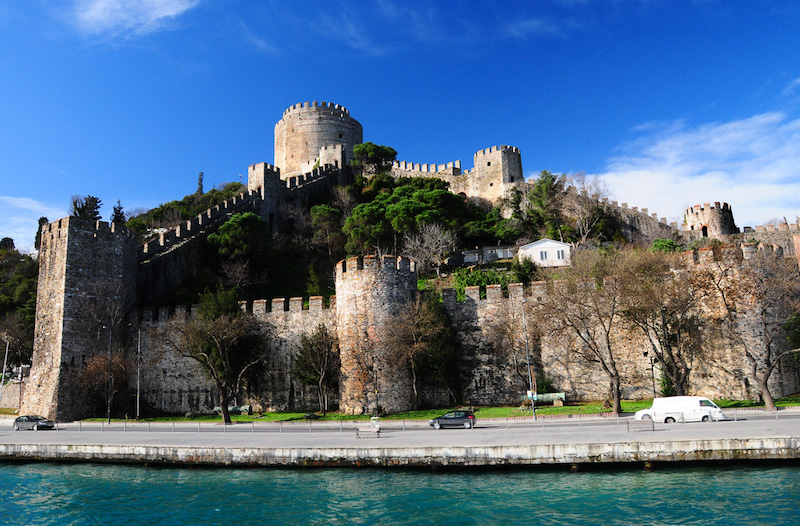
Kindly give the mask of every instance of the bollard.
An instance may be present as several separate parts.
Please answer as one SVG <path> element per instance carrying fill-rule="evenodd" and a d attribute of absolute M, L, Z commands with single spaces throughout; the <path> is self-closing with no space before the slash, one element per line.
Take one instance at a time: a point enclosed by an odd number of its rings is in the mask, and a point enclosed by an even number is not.
<path fill-rule="evenodd" d="M 200 427 L 201 424 L 199 420 L 198 423 L 197 432 L 199 433 L 201 432 Z"/>
<path fill-rule="evenodd" d="M 148 422 L 147 425 L 147 431 L 149 434 L 150 430 L 150 422 Z"/>
<path fill-rule="evenodd" d="M 82 431 L 82 421 L 79 421 L 79 432 Z"/>
<path fill-rule="evenodd" d="M 279 433 L 282 433 L 282 421 L 280 421 L 279 424 Z"/>
<path fill-rule="evenodd" d="M 251 433 L 254 433 L 254 422 L 251 421 Z"/>
<path fill-rule="evenodd" d="M 343 432 L 343 425 L 342 420 L 338 421 L 340 422 L 340 433 Z"/>
<path fill-rule="evenodd" d="M 176 431 L 175 430 L 175 423 L 176 422 L 172 421 L 172 432 Z"/>
<path fill-rule="evenodd" d="M 101 424 L 101 432 L 104 431 L 104 425 L 102 421 Z"/>
<path fill-rule="evenodd" d="M 126 432 L 127 429 L 126 426 L 127 421 L 123 421 L 123 432 Z"/>
<path fill-rule="evenodd" d="M 311 426 L 311 420 L 308 421 L 309 427 L 309 433 L 313 432 L 312 431 Z"/>
<path fill-rule="evenodd" d="M 403 426 L 402 428 L 404 432 L 406 430 L 405 425 L 406 421 L 404 420 L 402 422 Z"/>
<path fill-rule="evenodd" d="M 225 422 L 223 422 L 223 432 L 226 433 L 227 433 L 227 425 L 229 425 Z"/>

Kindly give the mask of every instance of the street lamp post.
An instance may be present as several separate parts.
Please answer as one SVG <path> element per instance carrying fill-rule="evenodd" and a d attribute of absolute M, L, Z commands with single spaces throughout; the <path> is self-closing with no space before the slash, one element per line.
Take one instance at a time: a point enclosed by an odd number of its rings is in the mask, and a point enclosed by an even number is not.
<path fill-rule="evenodd" d="M 649 358 L 651 372 L 652 390 L 654 399 L 656 395 L 656 393 L 654 375 L 654 362 L 652 356 L 649 356 L 649 355 L 648 351 L 644 351 L 642 356 Z"/>
<path fill-rule="evenodd" d="M 2 400 L 2 393 L 5 381 L 5 369 L 6 371 L 8 353 L 9 353 L 10 340 L 6 339 L 6 346 L 5 355 L 4 359 L 3 366 L 0 377 L 0 400 Z"/>
<path fill-rule="evenodd" d="M 107 423 L 110 424 L 111 416 L 112 376 L 111 362 L 112 356 L 112 337 L 113 331 L 111 326 L 102 326 L 109 330 L 108 356 L 107 371 Z"/>
<path fill-rule="evenodd" d="M 137 358 L 137 383 L 136 406 L 136 419 L 139 420 L 140 416 L 140 365 L 141 343 L 141 329 L 139 329 L 138 332 Z"/>

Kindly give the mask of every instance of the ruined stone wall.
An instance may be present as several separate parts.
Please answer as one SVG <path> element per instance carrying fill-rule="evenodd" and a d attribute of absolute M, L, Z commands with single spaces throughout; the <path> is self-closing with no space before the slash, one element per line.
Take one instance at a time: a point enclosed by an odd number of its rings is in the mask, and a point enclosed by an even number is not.
<path fill-rule="evenodd" d="M 79 378 L 88 359 L 99 353 L 105 354 L 117 333 L 112 335 L 109 343 L 110 326 L 116 329 L 126 308 L 134 302 L 137 246 L 135 238 L 124 227 L 72 217 L 68 217 L 43 226 L 40 244 L 40 268 L 32 368 L 24 398 L 22 412 L 40 414 L 61 420 L 70 420 L 87 416 L 86 390 L 79 386 Z"/>
<path fill-rule="evenodd" d="M 321 149 L 329 145 L 341 144 L 344 148 L 346 165 L 353 160 L 353 146 L 363 142 L 363 130 L 361 124 L 352 117 L 347 109 L 337 104 L 313 101 L 294 105 L 285 110 L 282 118 L 275 126 L 274 140 L 275 144 L 275 158 L 274 165 L 280 168 L 283 178 L 304 173 L 309 163 L 319 158 Z"/>
<path fill-rule="evenodd" d="M 602 203 L 607 213 L 616 218 L 621 233 L 629 242 L 647 245 L 651 245 L 654 239 L 658 238 L 665 239 L 670 239 L 672 235 L 677 229 L 677 223 L 670 223 L 663 217 L 659 219 L 657 213 L 650 213 L 647 208 L 629 207 L 626 202 L 619 205 L 617 201 L 610 201 L 603 199 Z"/>
<path fill-rule="evenodd" d="M 416 297 L 417 278 L 415 264 L 412 260 L 390 256 L 366 256 L 340 261 L 336 267 L 337 315 L 336 322 L 340 345 L 341 367 L 341 395 L 340 410 L 348 413 L 359 414 L 373 412 L 377 406 L 391 412 L 409 410 L 412 406 L 410 372 L 393 353 L 392 323 L 404 309 L 408 309 Z"/>
<path fill-rule="evenodd" d="M 703 237 L 721 238 L 721 236 L 738 233 L 739 231 L 735 224 L 731 206 L 727 203 L 714 202 L 713 207 L 709 202 L 702 205 L 696 205 L 684 211 L 684 221 L 681 229 L 683 234 L 692 238 Z"/>

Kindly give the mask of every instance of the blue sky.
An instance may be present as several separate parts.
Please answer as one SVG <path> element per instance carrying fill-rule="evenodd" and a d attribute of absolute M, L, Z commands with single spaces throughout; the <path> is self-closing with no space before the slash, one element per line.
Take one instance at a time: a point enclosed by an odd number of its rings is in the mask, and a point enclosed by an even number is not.
<path fill-rule="evenodd" d="M 0 237 L 13 237 L 20 248 L 31 250 L 38 217 L 65 217 L 71 194 L 100 196 L 105 219 L 118 198 L 127 210 L 150 208 L 195 191 L 199 171 L 205 172 L 205 186 L 238 180 L 250 164 L 273 160 L 273 127 L 287 106 L 301 101 L 322 100 L 343 104 L 364 127 L 364 139 L 396 148 L 399 160 L 439 164 L 458 159 L 469 169 L 475 150 L 506 143 L 521 148 L 525 175 L 532 176 L 545 169 L 560 173 L 584 172 L 604 178 L 615 199 L 677 221 L 685 207 L 711 201 L 729 201 L 739 227 L 785 217 L 792 223 L 800 212 L 800 3 L 788 1 L 570 0 L 507 2 L 298 2 L 230 0 L 122 0 L 24 1 L 0 0 Z"/>

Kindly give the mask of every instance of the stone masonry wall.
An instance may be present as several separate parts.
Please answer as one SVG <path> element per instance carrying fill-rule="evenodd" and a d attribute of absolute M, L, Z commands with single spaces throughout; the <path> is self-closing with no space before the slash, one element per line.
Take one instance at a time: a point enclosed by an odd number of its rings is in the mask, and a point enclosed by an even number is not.
<path fill-rule="evenodd" d="M 118 335 L 115 326 L 122 321 L 115 312 L 123 312 L 134 300 L 137 248 L 135 238 L 121 226 L 71 217 L 45 225 L 41 236 L 39 288 L 37 303 L 33 362 L 21 412 L 40 414 L 63 421 L 87 416 L 86 391 L 79 384 L 79 375 L 92 355 L 106 352 Z M 113 327 L 114 333 L 109 336 L 109 326 Z"/>
<path fill-rule="evenodd" d="M 416 297 L 416 271 L 414 262 L 406 258 L 366 256 L 338 262 L 336 270 L 337 312 L 336 322 L 340 345 L 341 367 L 341 396 L 340 409 L 346 413 L 359 414 L 372 412 L 378 407 L 391 412 L 408 410 L 412 407 L 410 371 L 405 366 L 398 366 L 398 358 L 392 355 L 391 324 L 403 310 L 408 308 Z"/>

